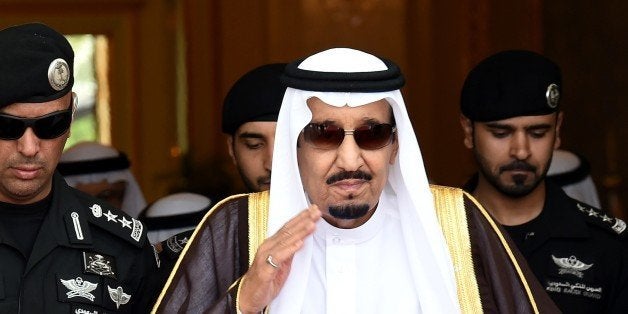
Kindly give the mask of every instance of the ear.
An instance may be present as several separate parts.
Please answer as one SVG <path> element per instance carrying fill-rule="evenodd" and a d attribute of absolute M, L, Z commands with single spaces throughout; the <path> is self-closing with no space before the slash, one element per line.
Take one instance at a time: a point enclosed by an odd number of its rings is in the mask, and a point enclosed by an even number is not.
<path fill-rule="evenodd" d="M 463 131 L 463 137 L 464 135 L 463 141 L 464 145 L 469 149 L 472 149 L 474 145 L 473 142 L 473 122 L 469 119 L 463 115 L 461 113 L 459 121 L 460 120 L 461 127 Z"/>
<path fill-rule="evenodd" d="M 398 154 L 399 146 L 398 134 L 396 132 L 394 135 L 393 141 L 391 145 L 393 145 L 393 150 L 389 160 L 389 164 L 392 165 L 395 163 L 396 158 Z"/>
<path fill-rule="evenodd" d="M 563 113 L 561 110 L 558 114 L 556 122 L 556 128 L 555 137 L 554 150 L 559 148 L 561 143 L 560 132 L 562 125 L 563 117 Z"/>
<path fill-rule="evenodd" d="M 233 135 L 229 135 L 227 139 L 227 141 L 228 151 L 233 163 L 233 164 L 237 166 L 237 162 L 235 157 L 234 148 L 234 138 L 235 134 Z"/>

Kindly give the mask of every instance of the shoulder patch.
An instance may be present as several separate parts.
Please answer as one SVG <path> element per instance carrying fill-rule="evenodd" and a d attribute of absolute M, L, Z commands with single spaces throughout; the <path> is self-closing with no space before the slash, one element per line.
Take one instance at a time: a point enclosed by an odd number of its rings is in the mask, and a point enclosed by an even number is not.
<path fill-rule="evenodd" d="M 623 235 L 625 232 L 627 227 L 625 222 L 622 219 L 616 218 L 606 213 L 599 209 L 593 207 L 584 203 L 576 202 L 576 209 L 586 216 L 587 221 L 591 222 L 602 227 L 619 235 Z"/>
<path fill-rule="evenodd" d="M 144 243 L 146 240 L 146 230 L 142 222 L 132 217 L 121 211 L 107 205 L 100 203 L 92 203 L 88 208 L 90 222 L 123 239 L 133 244 L 138 247 L 143 247 Z"/>

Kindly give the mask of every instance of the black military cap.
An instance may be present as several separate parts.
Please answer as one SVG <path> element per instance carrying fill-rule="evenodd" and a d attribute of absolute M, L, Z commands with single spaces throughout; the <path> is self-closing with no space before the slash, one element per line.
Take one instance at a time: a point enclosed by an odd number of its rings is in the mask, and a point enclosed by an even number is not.
<path fill-rule="evenodd" d="M 286 88 L 280 81 L 280 77 L 283 72 L 286 65 L 285 63 L 278 63 L 264 65 L 251 70 L 235 82 L 225 98 L 223 105 L 222 122 L 222 132 L 229 134 L 234 134 L 238 127 L 247 122 L 260 121 L 277 121 L 278 115 Z"/>
<path fill-rule="evenodd" d="M 57 99 L 71 91 L 74 82 L 73 71 L 74 52 L 66 38 L 61 34 L 46 25 L 38 23 L 32 23 L 7 28 L 0 31 L 0 108 L 16 102 L 45 102 Z"/>
<path fill-rule="evenodd" d="M 519 116 L 545 115 L 558 111 L 562 83 L 560 69 L 556 64 L 544 56 L 530 51 L 520 50 L 511 50 L 500 52 L 485 59 L 469 72 L 463 86 L 461 96 L 461 111 L 469 120 L 484 122 L 501 120 Z"/>

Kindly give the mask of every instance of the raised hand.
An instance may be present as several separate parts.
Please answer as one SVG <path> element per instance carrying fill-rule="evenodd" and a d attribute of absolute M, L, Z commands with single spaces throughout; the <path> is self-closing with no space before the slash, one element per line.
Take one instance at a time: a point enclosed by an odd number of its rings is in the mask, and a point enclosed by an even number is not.
<path fill-rule="evenodd" d="M 316 205 L 311 205 L 289 221 L 274 234 L 263 242 L 258 249 L 251 267 L 245 274 L 240 288 L 239 301 L 239 310 L 243 313 L 259 313 L 278 295 L 289 274 L 292 260 L 295 254 L 303 245 L 305 238 L 314 232 L 317 222 L 321 216 L 321 212 Z"/>

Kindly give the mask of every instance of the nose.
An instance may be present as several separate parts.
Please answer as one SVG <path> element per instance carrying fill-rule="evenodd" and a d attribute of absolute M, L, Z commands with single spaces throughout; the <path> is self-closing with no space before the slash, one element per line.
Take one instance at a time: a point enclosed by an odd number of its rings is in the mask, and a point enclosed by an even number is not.
<path fill-rule="evenodd" d="M 337 149 L 336 165 L 340 168 L 346 171 L 355 171 L 359 169 L 363 166 L 364 162 L 362 154 L 362 149 L 360 149 L 356 142 L 354 137 L 351 132 L 350 134 L 346 134 L 343 141 Z"/>
<path fill-rule="evenodd" d="M 510 155 L 518 160 L 525 160 L 531 155 L 530 149 L 530 145 L 529 140 L 525 133 L 526 132 L 516 132 L 511 140 L 510 147 Z"/>
<path fill-rule="evenodd" d="M 28 127 L 25 131 L 21 138 L 17 139 L 17 148 L 20 153 L 24 156 L 29 157 L 35 156 L 38 152 L 40 147 L 40 140 L 35 134 L 31 127 Z"/>
<path fill-rule="evenodd" d="M 272 167 L 273 154 L 273 150 L 274 146 L 272 142 L 266 146 L 264 154 L 262 157 L 263 159 L 263 165 L 264 169 L 270 172 Z"/>

